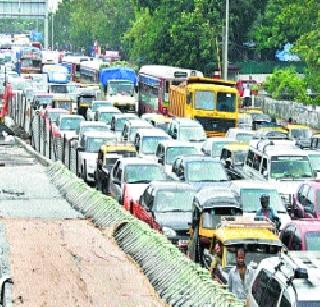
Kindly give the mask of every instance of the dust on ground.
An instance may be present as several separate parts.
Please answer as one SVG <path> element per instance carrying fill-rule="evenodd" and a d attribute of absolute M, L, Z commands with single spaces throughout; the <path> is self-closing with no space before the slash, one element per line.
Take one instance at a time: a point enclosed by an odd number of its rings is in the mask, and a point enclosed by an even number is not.
<path fill-rule="evenodd" d="M 85 220 L 48 220 L 7 218 L 2 220 L 6 228 L 6 237 L 10 247 L 10 261 L 12 277 L 14 282 L 12 297 L 15 305 L 34 306 L 98 306 L 165 306 L 137 265 L 130 260 L 110 236 L 104 234 Z"/>

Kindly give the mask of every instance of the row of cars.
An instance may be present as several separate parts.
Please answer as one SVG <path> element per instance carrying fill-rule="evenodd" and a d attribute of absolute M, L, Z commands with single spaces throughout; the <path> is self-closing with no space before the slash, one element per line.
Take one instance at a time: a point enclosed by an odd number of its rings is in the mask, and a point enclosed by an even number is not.
<path fill-rule="evenodd" d="M 307 152 L 297 147 L 294 141 L 284 139 L 266 138 L 254 139 L 257 132 L 241 129 L 230 129 L 225 139 L 207 139 L 201 125 L 194 121 L 176 118 L 170 119 L 154 114 L 145 114 L 140 118 L 133 114 L 123 113 L 101 102 L 92 102 L 92 110 L 96 103 L 100 104 L 92 118 L 99 121 L 86 121 L 81 117 L 73 115 L 59 115 L 53 125 L 52 131 L 59 131 L 57 137 L 77 138 L 78 163 L 77 172 L 88 183 L 93 184 L 104 193 L 112 195 L 125 208 L 138 218 L 164 234 L 195 261 L 209 267 L 214 253 L 213 246 L 218 239 L 223 245 L 223 268 L 226 274 L 235 263 L 235 253 L 238 247 L 245 246 L 249 259 L 257 263 L 272 256 L 279 258 L 284 244 L 289 249 L 301 249 L 315 250 L 319 249 L 318 234 L 319 225 L 318 221 L 307 222 L 301 219 L 311 216 L 316 219 L 318 213 L 317 196 L 318 186 Z M 270 195 L 270 206 L 276 211 L 282 222 L 280 235 L 270 222 L 254 220 L 257 211 L 260 207 L 260 197 L 264 194 Z M 230 166 L 230 153 L 237 152 L 239 148 L 244 152 L 232 161 L 234 167 L 240 161 L 241 171 L 239 177 L 232 177 L 233 171 Z M 61 123 L 68 120 L 74 121 L 74 125 Z M 47 113 L 55 111 L 46 108 Z"/>

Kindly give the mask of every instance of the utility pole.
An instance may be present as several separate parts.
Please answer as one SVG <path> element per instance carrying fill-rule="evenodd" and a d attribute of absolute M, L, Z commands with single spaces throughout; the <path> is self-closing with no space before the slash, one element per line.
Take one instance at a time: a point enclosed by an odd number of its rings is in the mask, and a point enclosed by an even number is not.
<path fill-rule="evenodd" d="M 225 25 L 224 45 L 224 64 L 223 79 L 227 80 L 228 64 L 228 47 L 229 29 L 229 0 L 226 0 Z"/>

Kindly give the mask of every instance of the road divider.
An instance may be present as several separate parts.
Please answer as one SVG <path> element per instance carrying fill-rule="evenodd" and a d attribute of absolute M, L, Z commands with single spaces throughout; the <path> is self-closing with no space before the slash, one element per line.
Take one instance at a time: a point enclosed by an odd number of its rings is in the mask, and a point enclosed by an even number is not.
<path fill-rule="evenodd" d="M 183 254 L 162 235 L 152 229 L 146 224 L 136 219 L 111 197 L 102 194 L 98 191 L 90 187 L 73 173 L 68 170 L 61 162 L 56 162 L 51 164 L 48 171 L 52 181 L 75 209 L 79 211 L 92 220 L 95 225 L 102 228 L 109 227 L 114 227 L 113 235 L 116 241 L 121 248 L 139 264 L 161 298 L 169 304 L 175 306 L 243 306 L 243 303 L 235 298 L 225 287 L 212 280 L 208 271 L 193 262 Z"/>

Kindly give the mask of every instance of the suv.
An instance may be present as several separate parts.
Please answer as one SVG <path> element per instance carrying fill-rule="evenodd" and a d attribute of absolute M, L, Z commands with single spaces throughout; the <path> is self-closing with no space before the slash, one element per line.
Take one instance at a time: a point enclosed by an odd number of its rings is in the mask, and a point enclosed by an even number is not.
<path fill-rule="evenodd" d="M 189 238 L 188 231 L 189 224 L 192 218 L 192 205 L 195 192 L 188 184 L 176 182 L 165 181 L 163 182 L 153 181 L 145 189 L 138 202 L 132 202 L 126 203 L 125 208 L 141 220 L 147 223 L 152 227 L 163 232 L 172 243 L 177 245 L 181 249 L 186 250 Z"/>
<path fill-rule="evenodd" d="M 182 181 L 190 184 L 197 190 L 207 186 L 228 187 L 230 183 L 225 170 L 221 163 L 210 157 L 194 156 L 188 157 L 178 157 L 172 167 L 172 175 L 173 179 Z"/>
<path fill-rule="evenodd" d="M 290 250 L 302 250 L 307 251 L 305 250 L 311 251 L 320 250 L 320 239 L 319 241 L 320 233 L 320 220 L 312 219 L 306 219 L 302 220 L 291 221 L 283 228 L 281 232 L 280 238 L 283 244 Z"/>
<path fill-rule="evenodd" d="M 185 156 L 199 154 L 199 150 L 193 146 L 193 145 L 188 142 L 179 141 L 173 140 L 163 140 L 161 141 L 160 141 L 157 147 L 156 154 L 157 159 L 158 157 L 158 162 L 162 165 L 163 165 L 167 174 L 170 174 L 172 170 L 172 166 L 175 160 L 178 156 Z"/>
<path fill-rule="evenodd" d="M 111 122 L 111 126 L 110 130 L 116 134 L 118 140 L 122 139 L 121 138 L 121 134 L 124 126 L 127 120 L 134 119 L 138 119 L 136 115 L 132 113 L 120 113 L 112 116 Z"/>
<path fill-rule="evenodd" d="M 317 181 L 311 181 L 302 183 L 298 188 L 296 193 L 294 196 L 294 202 L 292 208 L 291 215 L 296 218 L 316 218 L 320 219 L 320 182 L 316 180 Z"/>
<path fill-rule="evenodd" d="M 154 127 L 149 123 L 147 121 L 140 119 L 130 119 L 125 122 L 122 132 L 122 140 L 125 141 L 134 142 L 136 133 L 139 128 L 139 130 L 146 129 L 150 129 Z"/>
<path fill-rule="evenodd" d="M 251 141 L 246 161 L 243 169 L 246 179 L 264 180 L 276 183 L 280 194 L 281 194 L 284 201 L 288 206 L 292 204 L 294 194 L 300 182 L 305 180 L 312 179 L 314 175 L 311 166 L 307 153 L 303 150 L 296 147 L 294 141 L 288 140 L 255 140 Z"/>
<path fill-rule="evenodd" d="M 109 188 L 110 186 L 110 176 L 111 170 L 117 160 L 122 157 L 136 157 L 136 150 L 132 144 L 119 143 L 117 144 L 106 144 L 101 147 L 98 153 L 97 166 L 96 179 L 96 183 L 97 189 L 101 191 L 105 194 L 110 194 Z"/>
<path fill-rule="evenodd" d="M 155 128 L 153 129 L 147 129 L 137 130 L 134 141 L 134 145 L 140 157 L 144 157 L 155 156 L 158 144 L 161 141 L 170 139 L 170 137 L 167 133 L 160 129 Z"/>
<path fill-rule="evenodd" d="M 96 112 L 97 112 L 98 108 L 103 107 L 111 107 L 114 105 L 110 102 L 104 101 L 93 101 L 92 103 L 89 107 L 87 111 L 87 117 L 88 121 L 94 121 Z"/>
<path fill-rule="evenodd" d="M 201 149 L 203 143 L 207 138 L 204 130 L 202 126 L 198 121 L 186 118 L 174 118 L 170 124 L 169 128 L 168 129 L 168 134 L 174 139 L 184 141 L 188 141 L 194 144 L 197 148 Z"/>
<path fill-rule="evenodd" d="M 253 281 L 251 289 L 249 290 L 247 306 L 254 307 L 275 306 L 279 307 L 302 306 L 315 307 L 320 305 L 320 287 L 319 282 L 320 268 L 319 266 L 320 252 L 291 252 L 287 255 L 283 254 L 279 257 L 273 257 L 262 260 L 256 271 Z"/>

